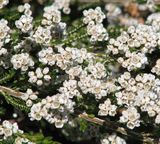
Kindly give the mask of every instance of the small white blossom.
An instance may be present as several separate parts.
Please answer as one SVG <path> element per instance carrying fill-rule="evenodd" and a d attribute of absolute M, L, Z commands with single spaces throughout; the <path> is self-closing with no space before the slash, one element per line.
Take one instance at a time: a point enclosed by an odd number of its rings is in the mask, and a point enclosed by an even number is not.
<path fill-rule="evenodd" d="M 0 3 L 0 9 L 1 9 L 9 3 L 9 0 L 1 0 Z"/>
<path fill-rule="evenodd" d="M 101 144 L 126 144 L 126 141 L 120 137 L 118 136 L 114 133 L 110 135 L 109 134 L 105 134 L 101 139 Z"/>
<path fill-rule="evenodd" d="M 131 129 L 133 129 L 135 127 L 139 127 L 140 126 L 140 122 L 139 117 L 140 119 L 140 114 L 138 113 L 136 108 L 134 107 L 129 107 L 128 109 L 123 111 L 122 114 L 122 116 L 120 118 L 120 122 L 125 123 L 127 122 L 127 127 Z"/>
<path fill-rule="evenodd" d="M 50 41 L 52 37 L 51 36 L 51 32 L 49 28 L 44 28 L 40 26 L 39 26 L 33 35 L 33 37 L 36 43 L 43 44 L 49 44 Z"/>
<path fill-rule="evenodd" d="M 43 69 L 42 69 L 38 67 L 35 71 L 36 72 L 32 71 L 28 72 L 29 80 L 27 80 L 31 83 L 35 83 L 39 86 L 42 86 L 44 84 L 48 84 L 49 81 L 50 83 L 51 77 L 48 73 L 49 73 L 49 69 L 50 68 L 46 67 Z"/>
<path fill-rule="evenodd" d="M 30 57 L 28 53 L 20 53 L 22 54 L 17 54 L 12 56 L 11 61 L 12 65 L 13 63 L 13 68 L 16 69 L 21 69 L 23 71 L 27 71 L 29 67 L 33 67 L 34 66 L 34 62 L 31 57 Z"/>

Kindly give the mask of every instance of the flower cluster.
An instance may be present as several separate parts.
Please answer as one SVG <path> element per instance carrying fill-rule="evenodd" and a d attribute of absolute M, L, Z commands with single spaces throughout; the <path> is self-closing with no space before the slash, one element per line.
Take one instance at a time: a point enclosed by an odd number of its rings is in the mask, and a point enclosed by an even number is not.
<path fill-rule="evenodd" d="M 43 15 L 44 19 L 42 20 L 42 24 L 45 25 L 52 26 L 50 25 L 60 23 L 61 19 L 61 13 L 57 8 L 57 7 L 52 4 L 51 6 L 48 6 L 44 8 L 44 14 Z"/>
<path fill-rule="evenodd" d="M 127 122 L 127 127 L 131 129 L 133 129 L 135 127 L 139 127 L 140 125 L 140 119 L 139 121 L 140 117 L 140 114 L 138 113 L 136 108 L 134 107 L 128 107 L 126 111 L 125 109 L 122 113 L 122 116 L 120 118 L 120 122 L 125 123 Z"/>
<path fill-rule="evenodd" d="M 122 66 L 122 67 L 126 68 L 130 71 L 137 68 L 144 68 L 145 65 L 148 64 L 148 59 L 147 61 L 146 53 L 152 53 L 156 48 L 159 44 L 159 34 L 154 30 L 152 26 L 144 25 L 140 24 L 136 26 L 131 26 L 129 27 L 127 32 L 123 31 L 120 36 L 119 36 L 115 39 L 111 38 L 109 41 L 110 45 L 107 46 L 107 48 L 106 52 L 109 53 L 113 53 L 111 54 L 116 55 L 120 54 L 120 55 L 117 60 Z"/>
<path fill-rule="evenodd" d="M 117 98 L 117 102 L 119 105 L 123 105 L 124 104 L 128 107 L 134 106 L 134 110 L 136 106 L 137 107 L 140 107 L 141 111 L 147 112 L 150 117 L 154 117 L 157 116 L 156 119 L 159 117 L 159 112 L 160 105 L 159 107 L 160 101 L 159 95 L 160 87 L 160 80 L 153 75 L 152 74 L 148 74 L 138 75 L 134 78 L 132 78 L 129 72 L 125 72 L 119 79 L 118 77 L 118 82 L 120 83 L 121 87 L 123 90 L 120 91 L 115 94 Z"/>
<path fill-rule="evenodd" d="M 15 144 L 25 144 L 23 143 L 28 144 L 36 144 L 30 141 L 26 138 L 18 137 L 16 137 L 15 142 Z"/>
<path fill-rule="evenodd" d="M 25 4 L 23 5 L 25 6 L 21 5 L 19 6 L 18 9 L 19 12 L 24 12 L 24 15 L 21 16 L 19 20 L 15 21 L 15 23 L 16 27 L 22 31 L 24 33 L 30 32 L 32 30 L 33 26 L 32 21 L 33 21 L 33 17 L 31 16 L 32 12 L 30 9 L 30 5 L 27 3 Z"/>
<path fill-rule="evenodd" d="M 94 11 L 94 9 L 85 10 L 83 11 L 84 17 L 83 21 L 86 25 L 87 23 L 87 31 L 88 35 L 91 35 L 91 39 L 89 40 L 94 41 L 100 41 L 107 40 L 108 38 L 108 34 L 102 23 L 104 18 L 105 18 L 105 16 L 103 12 L 102 12 L 100 7 L 97 7 Z"/>
<path fill-rule="evenodd" d="M 50 82 L 51 78 L 51 76 L 47 73 L 49 73 L 49 69 L 50 68 L 46 67 L 43 69 L 38 67 L 35 71 L 34 73 L 34 71 L 30 71 L 28 72 L 29 80 L 27 80 L 31 83 L 35 83 L 39 86 L 42 86 L 44 84 L 48 84 Z"/>
<path fill-rule="evenodd" d="M 65 123 L 67 122 L 69 117 L 68 118 L 69 113 L 73 113 L 73 108 L 74 102 L 65 95 L 65 93 L 60 93 L 50 97 L 48 96 L 44 99 L 42 99 L 42 101 L 35 104 L 31 107 L 31 110 L 29 114 L 31 120 L 41 120 L 43 118 L 48 121 L 48 122 L 52 124 L 54 123 L 57 128 L 62 128 Z"/>
<path fill-rule="evenodd" d="M 92 63 L 88 65 L 87 69 L 93 76 L 94 77 L 98 79 L 100 79 L 106 77 L 106 71 L 105 67 L 102 63 L 98 62 L 99 63 L 93 64 Z"/>
<path fill-rule="evenodd" d="M 3 139 L 7 139 L 12 136 L 15 135 L 16 137 L 14 142 L 16 143 L 14 144 L 20 144 L 24 143 L 29 144 L 36 144 L 30 141 L 26 138 L 23 138 L 19 136 L 16 136 L 16 134 L 23 134 L 23 131 L 19 129 L 17 124 L 16 122 L 14 123 L 9 122 L 11 121 L 4 120 L 2 123 L 2 125 L 0 125 L 0 136 L 3 136 Z"/>
<path fill-rule="evenodd" d="M 156 62 L 156 65 L 152 68 L 151 72 L 153 73 L 157 73 L 155 74 L 160 75 L 160 60 L 159 58 Z"/>
<path fill-rule="evenodd" d="M 13 124 L 6 120 L 2 122 L 2 125 L 0 125 L 0 136 L 3 136 L 3 139 L 6 139 L 14 134 L 18 133 L 22 133 L 24 131 L 19 130 L 17 123 L 15 123 Z"/>
<path fill-rule="evenodd" d="M 49 27 L 43 28 L 45 27 L 39 26 L 33 35 L 33 39 L 34 39 L 36 43 L 43 44 L 49 44 L 52 37 L 51 35 L 51 31 Z"/>
<path fill-rule="evenodd" d="M 53 51 L 53 48 L 51 47 L 47 47 L 49 48 L 45 48 L 43 49 L 38 53 L 39 59 L 40 62 L 46 65 L 47 64 L 51 66 L 53 66 L 55 64 L 56 60 L 56 56 Z"/>
<path fill-rule="evenodd" d="M 9 3 L 9 0 L 1 0 L 0 3 L 0 9 L 1 9 Z"/>
<path fill-rule="evenodd" d="M 1 65 L 5 68 L 9 67 L 7 66 L 8 64 L 6 62 L 6 56 L 8 53 L 8 51 L 6 47 L 5 48 L 5 44 L 9 43 L 10 41 L 10 33 L 11 31 L 7 24 L 8 24 L 8 21 L 4 19 L 0 19 L 0 67 Z"/>
<path fill-rule="evenodd" d="M 26 105 L 29 107 L 31 107 L 33 105 L 33 101 L 34 101 L 38 98 L 36 94 L 36 93 L 33 92 L 32 89 L 27 89 L 26 93 L 23 93 L 25 94 L 21 96 L 22 100 L 26 101 Z"/>
<path fill-rule="evenodd" d="M 10 34 L 10 28 L 7 26 L 8 22 L 7 20 L 3 19 L 1 19 L 0 22 L 0 50 L 3 45 L 4 44 L 8 43 L 10 41 L 10 37 L 9 32 Z"/>
<path fill-rule="evenodd" d="M 109 134 L 105 134 L 103 137 L 102 139 L 101 137 L 101 144 L 126 144 L 126 141 L 120 137 L 118 136 L 114 133 L 110 135 Z"/>
<path fill-rule="evenodd" d="M 110 23 L 112 23 L 116 21 L 122 12 L 122 10 L 120 9 L 121 8 L 116 5 L 112 3 L 108 3 L 110 4 L 106 4 L 105 8 L 107 11 L 107 18 Z"/>
<path fill-rule="evenodd" d="M 116 60 L 123 66 L 121 67 L 127 68 L 128 71 L 131 71 L 137 68 L 144 68 L 147 63 L 148 65 L 148 60 L 146 56 L 144 55 L 146 54 L 141 53 L 131 52 L 133 53 L 129 52 L 127 53 L 126 54 L 126 59 L 122 58 L 124 57 L 120 57 Z"/>
<path fill-rule="evenodd" d="M 11 63 L 13 64 L 13 68 L 17 70 L 17 69 L 21 69 L 23 71 L 27 71 L 29 67 L 33 67 L 34 66 L 34 62 L 28 53 L 20 53 L 22 54 L 17 54 L 13 55 L 11 59 Z"/>
<path fill-rule="evenodd" d="M 152 25 L 153 28 L 157 31 L 159 31 L 160 29 L 160 13 L 154 13 L 150 15 L 149 15 L 146 22 L 147 24 Z"/>
<path fill-rule="evenodd" d="M 105 116 L 110 115 L 111 116 L 115 116 L 117 107 L 116 105 L 112 105 L 110 99 L 107 99 L 107 101 L 106 99 L 104 103 L 99 105 L 99 109 L 100 109 L 98 113 L 98 115 Z"/>
<path fill-rule="evenodd" d="M 70 3 L 70 0 L 55 0 L 53 4 L 53 5 L 59 9 L 62 9 L 65 14 L 69 14 L 71 10 L 69 7 Z"/>
<path fill-rule="evenodd" d="M 120 36 L 119 36 L 115 39 L 111 38 L 109 41 L 110 45 L 107 46 L 107 53 L 110 52 L 112 52 L 112 54 L 116 55 L 120 53 L 124 53 L 124 54 L 128 52 L 129 51 L 134 51 L 133 47 L 134 48 L 138 49 L 141 53 L 151 53 L 156 47 L 158 43 L 157 44 L 158 39 L 158 35 L 156 31 L 154 30 L 152 26 L 141 24 L 136 25 L 138 26 L 130 26 L 127 31 L 123 31 Z"/>
<path fill-rule="evenodd" d="M 85 4 L 80 7 L 73 7 L 76 14 L 83 10 L 83 16 L 79 15 L 78 21 L 74 14 L 67 15 L 63 18 L 64 13 L 69 14 L 71 10 L 69 6 L 70 0 L 54 0 L 53 2 L 44 0 L 40 0 L 43 4 L 37 7 L 37 1 L 32 2 L 33 6 L 27 3 L 31 0 L 25 0 L 24 5 L 18 6 L 19 13 L 12 16 L 4 14 L 5 19 L 0 19 L 0 74 L 4 73 L 4 77 L 0 78 L 0 91 L 5 97 L 2 101 L 6 101 L 21 110 L 30 109 L 29 116 L 30 120 L 35 120 L 39 121 L 43 119 L 57 128 L 63 128 L 61 132 L 65 134 L 68 138 L 75 133 L 73 131 L 67 132 L 67 128 L 74 128 L 78 135 L 81 130 L 85 129 L 84 135 L 90 138 L 95 137 L 99 140 L 103 131 L 96 125 L 89 127 L 89 120 L 95 118 L 89 118 L 87 122 L 84 122 L 83 115 L 78 113 L 90 113 L 104 118 L 113 120 L 113 126 L 116 121 L 122 123 L 124 130 L 126 125 L 130 130 L 140 126 L 144 121 L 145 117 L 143 113 L 147 114 L 149 122 L 154 120 L 154 128 L 160 123 L 160 49 L 160 13 L 155 13 L 148 16 L 149 12 L 143 15 L 137 4 L 133 5 L 134 11 L 130 10 L 129 5 L 119 6 L 115 4 L 107 4 L 102 7 L 91 8 L 84 10 Z M 11 124 L 5 120 L 0 127 L 0 137 L 7 138 L 19 132 L 17 124 Z M 126 144 L 125 140 L 114 134 L 108 134 L 100 140 L 102 144 Z M 27 139 L 21 138 L 19 134 L 14 143 L 30 143 Z M 13 2 L 0 12 L 0 16 L 9 8 L 13 6 Z M 5 0 L 0 0 L 0 10 L 4 5 Z M 16 121 L 19 115 L 19 111 L 13 116 Z M 9 87 L 16 88 L 20 91 L 13 90 Z M 11 12 L 18 9 L 14 6 Z M 139 18 L 142 19 L 142 23 L 139 22 Z M 84 39 L 87 35 L 90 39 L 90 42 L 88 38 Z M 113 127 L 113 130 L 120 130 Z M 123 18 L 127 20 L 123 23 Z M 83 118 L 79 119 L 78 115 Z M 73 139 L 81 139 L 76 137 Z M 23 85 L 20 83 L 27 83 Z"/>

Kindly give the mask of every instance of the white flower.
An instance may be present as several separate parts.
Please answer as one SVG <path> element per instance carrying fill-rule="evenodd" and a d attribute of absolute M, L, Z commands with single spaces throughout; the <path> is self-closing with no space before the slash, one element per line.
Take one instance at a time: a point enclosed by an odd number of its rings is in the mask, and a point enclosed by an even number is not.
<path fill-rule="evenodd" d="M 126 144 L 126 141 L 120 137 L 118 136 L 114 133 L 110 135 L 109 134 L 105 134 L 101 139 L 101 144 Z"/>
<path fill-rule="evenodd" d="M 57 9 L 63 9 L 63 11 L 65 14 L 69 14 L 70 12 L 70 7 L 69 9 L 70 1 L 71 0 L 55 0 L 53 4 Z"/>
<path fill-rule="evenodd" d="M 39 26 L 33 35 L 33 37 L 36 42 L 36 43 L 43 44 L 49 44 L 50 41 L 52 37 L 51 36 L 51 32 L 49 28 L 44 28 L 40 26 Z"/>
<path fill-rule="evenodd" d="M 125 123 L 127 122 L 127 127 L 131 129 L 134 129 L 132 128 L 136 127 L 140 126 L 139 122 L 140 123 L 139 117 L 140 119 L 140 114 L 138 113 L 136 108 L 134 107 L 129 107 L 128 109 L 123 111 L 122 114 L 122 116 L 120 118 L 120 122 Z"/>
<path fill-rule="evenodd" d="M 42 20 L 42 24 L 45 25 L 49 25 L 49 26 L 53 24 L 60 23 L 61 19 L 61 13 L 58 9 L 53 3 L 51 6 L 48 6 L 44 8 L 44 14 L 43 15 L 44 19 Z"/>
<path fill-rule="evenodd" d="M 115 116 L 116 112 L 117 106 L 111 104 L 111 103 L 110 99 L 107 99 L 104 103 L 99 105 L 99 109 L 100 109 L 98 113 L 98 115 L 103 116 L 108 116 L 106 115 Z"/>
<path fill-rule="evenodd" d="M 39 61 L 43 63 L 43 64 L 47 64 L 51 66 L 53 66 L 55 64 L 56 60 L 56 55 L 54 53 L 52 48 L 51 47 L 47 47 L 49 48 L 43 49 L 38 53 L 39 59 Z"/>
<path fill-rule="evenodd" d="M 100 7 L 96 7 L 96 8 L 94 11 L 93 9 L 85 10 L 84 9 L 83 14 L 85 17 L 83 20 L 84 23 L 87 24 L 91 22 L 91 21 L 95 21 L 97 23 L 102 23 L 102 22 L 105 17 L 105 16 Z"/>
<path fill-rule="evenodd" d="M 28 53 L 20 53 L 22 54 L 17 54 L 12 56 L 11 61 L 12 65 L 13 63 L 13 68 L 17 70 L 18 69 L 22 69 L 20 70 L 24 71 L 28 70 L 28 67 L 33 67 L 34 66 L 34 62 L 31 57 L 30 57 Z"/>
<path fill-rule="evenodd" d="M 8 43 L 10 41 L 10 37 L 9 32 L 10 34 L 10 28 L 7 26 L 8 22 L 8 21 L 4 19 L 0 19 L 0 46 L 2 42 L 2 46 L 4 43 Z M 0 47 L 1 49 L 1 45 Z"/>
<path fill-rule="evenodd" d="M 9 0 L 1 0 L 0 3 L 0 9 L 1 9 L 9 3 Z"/>
<path fill-rule="evenodd" d="M 105 17 L 104 13 L 102 12 L 100 7 L 97 7 L 95 10 L 91 9 L 87 10 L 89 11 L 85 10 L 83 12 L 84 16 L 85 16 L 83 20 L 84 23 L 87 24 L 87 32 L 89 36 L 90 34 L 91 38 L 90 40 L 93 41 L 99 41 L 108 40 L 108 34 L 106 30 L 103 26 L 102 22 Z"/>
<path fill-rule="evenodd" d="M 43 69 L 38 67 L 35 71 L 36 72 L 31 71 L 28 73 L 29 79 L 28 81 L 31 83 L 35 83 L 39 86 L 42 86 L 43 84 L 47 84 L 47 82 L 50 82 L 51 78 L 51 76 L 47 73 L 49 73 L 49 69 L 50 68 L 46 67 Z"/>

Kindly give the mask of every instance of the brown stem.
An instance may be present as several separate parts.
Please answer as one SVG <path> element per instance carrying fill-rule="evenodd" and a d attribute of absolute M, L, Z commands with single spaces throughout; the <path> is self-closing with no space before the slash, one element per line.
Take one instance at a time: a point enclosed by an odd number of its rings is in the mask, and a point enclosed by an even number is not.
<path fill-rule="evenodd" d="M 128 137 L 131 137 L 140 141 L 144 143 L 148 143 L 153 144 L 153 140 L 150 137 L 143 134 L 138 133 L 133 131 L 126 128 L 121 127 L 116 124 L 113 122 L 109 120 L 103 120 L 99 118 L 93 117 L 93 118 L 91 117 L 87 114 L 79 114 L 79 117 L 90 122 L 103 126 L 102 125 L 105 127 L 118 133 L 124 135 Z"/>
<path fill-rule="evenodd" d="M 10 88 L 4 86 L 0 86 L 0 92 L 3 92 L 15 97 L 19 98 L 24 95 L 24 93 L 14 90 Z"/>

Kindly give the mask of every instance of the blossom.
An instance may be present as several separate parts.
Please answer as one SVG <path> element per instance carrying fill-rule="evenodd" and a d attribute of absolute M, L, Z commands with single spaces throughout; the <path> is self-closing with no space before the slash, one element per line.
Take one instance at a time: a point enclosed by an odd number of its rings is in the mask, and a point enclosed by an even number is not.
<path fill-rule="evenodd" d="M 104 103 L 99 105 L 99 109 L 100 109 L 98 113 L 98 115 L 105 116 L 110 115 L 111 116 L 115 116 L 117 107 L 116 105 L 112 105 L 110 99 L 107 99 L 107 101 L 106 99 Z"/>
<path fill-rule="evenodd" d="M 33 35 L 33 37 L 36 42 L 36 43 L 43 44 L 49 44 L 49 43 L 51 39 L 51 32 L 49 28 L 44 28 L 40 26 L 39 26 Z"/>
<path fill-rule="evenodd" d="M 126 111 L 125 109 L 122 113 L 122 116 L 120 118 L 120 122 L 125 123 L 123 122 L 127 122 L 127 127 L 131 129 L 134 129 L 132 128 L 140 126 L 140 122 L 139 117 L 140 119 L 140 114 L 138 113 L 136 108 L 134 107 L 129 107 L 129 109 L 128 107 Z"/>
<path fill-rule="evenodd" d="M 9 3 L 9 0 L 1 0 L 0 3 L 0 9 L 1 9 Z"/>
<path fill-rule="evenodd" d="M 11 59 L 11 63 L 13 64 L 13 68 L 17 70 L 17 69 L 21 69 L 23 71 L 27 71 L 29 67 L 33 67 L 34 66 L 34 62 L 28 53 L 20 53 L 22 54 L 17 54 L 13 55 Z"/>
<path fill-rule="evenodd" d="M 29 80 L 27 80 L 31 83 L 35 83 L 39 86 L 42 86 L 44 84 L 42 83 L 47 84 L 48 84 L 49 81 L 50 83 L 51 77 L 48 73 L 49 73 L 49 69 L 50 68 L 46 67 L 43 69 L 42 69 L 38 67 L 35 71 L 34 73 L 34 71 L 30 71 L 28 72 Z"/>
<path fill-rule="evenodd" d="M 110 135 L 108 134 L 104 134 L 104 135 L 101 139 L 101 144 L 126 144 L 126 141 L 120 137 L 118 136 L 114 133 Z"/>

